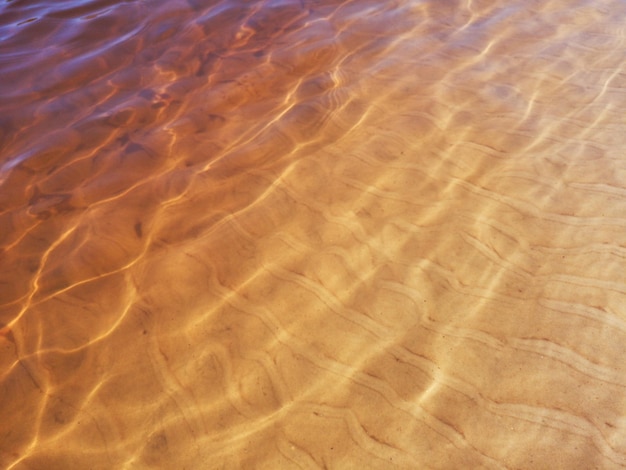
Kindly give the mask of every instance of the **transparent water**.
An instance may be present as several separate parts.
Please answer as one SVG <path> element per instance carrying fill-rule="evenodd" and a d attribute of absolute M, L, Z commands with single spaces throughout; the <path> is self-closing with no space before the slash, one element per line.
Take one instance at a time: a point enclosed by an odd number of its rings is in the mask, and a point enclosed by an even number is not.
<path fill-rule="evenodd" d="M 429 0 L 289 1 L 13 1 L 0 4 L 0 467 L 13 469 L 210 468 L 617 468 L 626 466 L 625 376 L 626 312 L 625 3 L 620 1 L 439 1 Z"/>

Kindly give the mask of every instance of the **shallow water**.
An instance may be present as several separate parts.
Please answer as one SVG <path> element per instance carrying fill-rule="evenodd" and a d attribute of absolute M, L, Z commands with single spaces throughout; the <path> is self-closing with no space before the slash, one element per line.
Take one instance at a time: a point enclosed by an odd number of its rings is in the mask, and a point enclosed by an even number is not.
<path fill-rule="evenodd" d="M 626 3 L 617 0 L 583 1 L 327 1 L 323 0 L 245 1 L 13 1 L 0 4 L 0 467 L 12 469 L 209 468 L 626 468 L 626 163 L 626 25 Z"/>

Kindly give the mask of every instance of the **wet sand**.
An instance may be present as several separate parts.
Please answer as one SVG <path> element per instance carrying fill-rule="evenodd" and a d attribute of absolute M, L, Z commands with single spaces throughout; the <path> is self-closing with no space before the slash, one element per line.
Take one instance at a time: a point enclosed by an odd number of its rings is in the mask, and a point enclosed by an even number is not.
<path fill-rule="evenodd" d="M 325 1 L 205 2 L 201 1 L 93 2 L 9 2 L 0 12 L 0 469 L 208 468 L 609 469 L 626 467 L 626 127 L 625 3 L 617 1 Z"/>

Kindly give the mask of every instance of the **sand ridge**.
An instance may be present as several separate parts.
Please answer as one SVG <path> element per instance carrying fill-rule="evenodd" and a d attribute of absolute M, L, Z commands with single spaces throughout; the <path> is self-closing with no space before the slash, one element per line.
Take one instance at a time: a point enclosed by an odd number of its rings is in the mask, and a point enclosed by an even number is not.
<path fill-rule="evenodd" d="M 0 105 L 0 264 L 0 466 L 13 469 L 102 468 L 619 468 L 626 466 L 625 378 L 622 358 L 626 341 L 626 164 L 622 155 L 624 83 L 620 2 L 418 2 L 202 2 L 189 0 L 146 3 L 87 2 L 82 8 L 51 4 L 36 14 L 20 3 L 0 7 L 8 19 L 0 29 L 15 57 L 43 48 L 30 62 L 4 61 L 1 83 L 8 99 Z"/>

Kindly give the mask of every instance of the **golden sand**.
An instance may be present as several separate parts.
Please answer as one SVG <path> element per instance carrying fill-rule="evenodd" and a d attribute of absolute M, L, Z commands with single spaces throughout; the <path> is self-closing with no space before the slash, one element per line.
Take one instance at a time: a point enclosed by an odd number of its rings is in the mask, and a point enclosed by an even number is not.
<path fill-rule="evenodd" d="M 617 0 L 581 1 L 290 0 L 242 1 L 165 0 L 3 3 L 0 14 L 0 469 L 315 469 L 610 469 L 626 467 L 626 29 L 626 3 Z"/>

